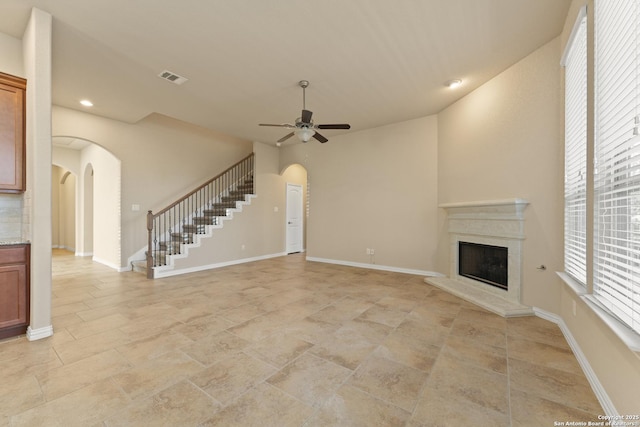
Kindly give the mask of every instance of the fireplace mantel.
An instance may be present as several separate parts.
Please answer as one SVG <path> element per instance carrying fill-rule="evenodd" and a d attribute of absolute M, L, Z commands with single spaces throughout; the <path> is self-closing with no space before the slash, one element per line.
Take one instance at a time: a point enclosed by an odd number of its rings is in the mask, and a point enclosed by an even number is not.
<path fill-rule="evenodd" d="M 446 203 L 438 205 L 441 208 L 449 209 L 464 208 L 476 208 L 485 209 L 493 207 L 513 207 L 521 213 L 529 203 L 527 200 L 518 198 L 513 198 L 511 199 L 487 200 L 479 201 Z"/>
<path fill-rule="evenodd" d="M 447 211 L 448 228 L 450 239 L 450 277 L 427 277 L 424 282 L 437 286 L 471 302 L 505 317 L 529 315 L 533 313 L 531 308 L 521 304 L 522 266 L 522 242 L 525 238 L 524 226 L 525 222 L 524 211 L 530 202 L 520 198 L 492 200 L 452 203 L 438 205 Z M 509 289 L 505 291 L 458 274 L 458 245 L 460 241 L 508 248 L 508 273 Z"/>

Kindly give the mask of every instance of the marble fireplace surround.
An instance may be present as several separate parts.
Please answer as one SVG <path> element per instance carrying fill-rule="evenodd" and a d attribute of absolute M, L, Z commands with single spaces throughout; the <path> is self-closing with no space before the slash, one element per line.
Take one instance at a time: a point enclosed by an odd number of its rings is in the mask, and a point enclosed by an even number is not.
<path fill-rule="evenodd" d="M 448 277 L 426 277 L 425 282 L 431 284 L 504 317 L 533 315 L 532 308 L 521 304 L 522 272 L 522 242 L 525 238 L 524 229 L 524 211 L 529 203 L 525 199 L 510 199 L 441 204 L 439 207 L 445 209 L 447 214 L 450 243 L 450 265 Z M 508 247 L 508 290 L 504 290 L 488 284 L 458 275 L 458 241 L 504 247 Z"/>

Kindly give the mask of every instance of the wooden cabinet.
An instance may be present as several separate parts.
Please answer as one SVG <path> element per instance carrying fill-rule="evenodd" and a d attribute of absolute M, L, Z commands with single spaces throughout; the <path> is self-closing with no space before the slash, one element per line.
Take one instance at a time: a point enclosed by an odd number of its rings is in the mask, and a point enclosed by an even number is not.
<path fill-rule="evenodd" d="M 18 77 L 0 73 L 0 192 L 11 193 L 23 192 L 25 188 L 25 103 L 26 80 Z"/>
<path fill-rule="evenodd" d="M 30 284 L 29 280 L 30 264 L 30 245 L 26 244 L 0 246 L 0 339 L 13 336 L 24 334 L 29 324 Z"/>

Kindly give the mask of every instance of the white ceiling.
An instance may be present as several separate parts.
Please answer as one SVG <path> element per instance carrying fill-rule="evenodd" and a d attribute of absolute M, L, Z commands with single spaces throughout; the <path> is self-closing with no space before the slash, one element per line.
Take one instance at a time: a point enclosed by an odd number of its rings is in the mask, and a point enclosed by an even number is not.
<path fill-rule="evenodd" d="M 32 5 L 53 14 L 53 102 L 58 105 L 80 110 L 79 100 L 87 98 L 95 103 L 89 112 L 132 123 L 156 112 L 249 140 L 273 143 L 287 133 L 287 129 L 259 127 L 258 123 L 292 123 L 302 109 L 302 92 L 297 81 L 310 80 L 305 106 L 314 112 L 315 123 L 351 123 L 353 132 L 436 113 L 560 34 L 571 0 L 171 0 L 2 0 L 0 7 L 0 32 L 21 39 Z M 180 87 L 156 77 L 165 69 L 190 79 Z M 456 78 L 465 81 L 455 92 L 444 87 L 443 82 Z M 327 130 L 322 133 L 329 138 L 344 131 Z"/>

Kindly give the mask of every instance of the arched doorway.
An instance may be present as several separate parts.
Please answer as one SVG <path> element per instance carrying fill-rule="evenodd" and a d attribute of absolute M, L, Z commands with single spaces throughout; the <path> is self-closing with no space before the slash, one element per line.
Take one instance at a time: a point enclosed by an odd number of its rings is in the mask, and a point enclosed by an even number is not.
<path fill-rule="evenodd" d="M 75 252 L 77 247 L 76 236 L 76 200 L 77 182 L 76 175 L 69 170 L 59 166 L 53 165 L 52 170 L 52 247 L 64 249 L 70 251 Z"/>
<path fill-rule="evenodd" d="M 79 256 L 92 256 L 93 260 L 119 270 L 121 249 L 120 245 L 121 225 L 120 215 L 121 197 L 121 161 L 108 151 L 94 142 L 74 137 L 53 137 L 52 164 L 71 171 L 77 179 L 75 198 L 76 203 L 75 216 L 75 254 Z M 98 193 L 100 197 L 93 196 Z"/>

